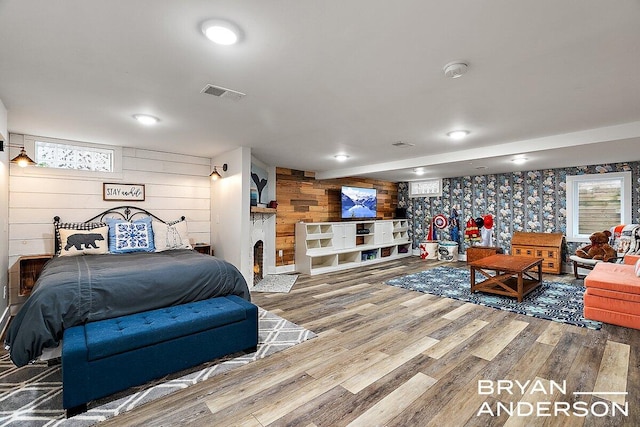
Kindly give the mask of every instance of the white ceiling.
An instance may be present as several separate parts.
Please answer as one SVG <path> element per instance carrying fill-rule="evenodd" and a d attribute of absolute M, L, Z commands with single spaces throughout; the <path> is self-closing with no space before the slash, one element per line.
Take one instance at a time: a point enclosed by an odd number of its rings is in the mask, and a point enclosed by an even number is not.
<path fill-rule="evenodd" d="M 428 166 L 426 177 L 448 177 L 640 159 L 640 1 L 634 0 L 601 1 L 513 0 L 474 1 L 376 0 L 252 0 L 248 1 L 166 0 L 105 1 L 101 0 L 0 0 L 0 98 L 8 109 L 8 127 L 11 132 L 212 157 L 240 146 L 251 146 L 253 155 L 267 164 L 317 172 L 320 178 L 360 175 L 396 181 L 415 179 L 412 167 Z M 216 46 L 201 35 L 200 23 L 211 18 L 227 18 L 243 28 L 243 41 L 235 46 Z M 248 94 L 238 101 L 200 94 L 206 84 L 218 85 Z M 443 65 L 458 58 L 469 63 L 468 73 L 456 80 L 444 77 Z M 162 119 L 155 127 L 142 127 L 130 117 L 135 113 L 147 113 Z M 461 143 L 448 140 L 445 132 L 461 128 L 472 132 Z M 522 167 L 509 161 L 520 152 L 531 160 Z M 341 164 L 333 158 L 339 152 L 351 156 Z M 399 141 L 415 144 L 408 148 L 395 148 L 392 144 Z"/>

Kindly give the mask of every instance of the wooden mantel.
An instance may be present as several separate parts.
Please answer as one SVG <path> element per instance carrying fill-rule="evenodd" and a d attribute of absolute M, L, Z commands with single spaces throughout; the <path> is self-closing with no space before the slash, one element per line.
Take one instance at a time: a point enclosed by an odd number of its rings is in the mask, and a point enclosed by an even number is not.
<path fill-rule="evenodd" d="M 251 208 L 251 213 L 270 214 L 276 214 L 277 210 L 276 208 L 265 208 L 253 206 Z"/>

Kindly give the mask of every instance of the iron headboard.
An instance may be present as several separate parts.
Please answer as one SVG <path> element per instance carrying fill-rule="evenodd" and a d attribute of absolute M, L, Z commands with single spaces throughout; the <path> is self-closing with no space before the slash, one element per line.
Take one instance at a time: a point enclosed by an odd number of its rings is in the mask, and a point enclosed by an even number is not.
<path fill-rule="evenodd" d="M 146 210 L 138 207 L 125 205 L 108 209 L 83 222 L 85 223 L 98 222 L 103 222 L 107 218 L 111 218 L 122 219 L 126 221 L 131 221 L 139 217 L 150 217 L 161 222 L 166 224 L 167 222 Z M 60 216 L 54 216 L 54 224 L 60 222 Z M 57 239 L 55 239 L 55 249 L 57 254 L 59 243 Z M 186 216 L 181 216 L 180 220 L 184 221 Z"/>

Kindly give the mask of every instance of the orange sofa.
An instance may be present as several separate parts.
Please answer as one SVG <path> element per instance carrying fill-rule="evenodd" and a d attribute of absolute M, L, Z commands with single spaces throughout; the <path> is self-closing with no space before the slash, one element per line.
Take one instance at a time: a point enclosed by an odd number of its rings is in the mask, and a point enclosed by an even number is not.
<path fill-rule="evenodd" d="M 640 329 L 640 277 L 636 276 L 634 265 L 640 259 L 640 255 L 626 255 L 623 264 L 609 263 L 604 262 L 596 264 L 593 269 L 585 278 L 584 282 L 586 289 L 584 296 L 584 317 L 590 319 L 625 327 Z"/>

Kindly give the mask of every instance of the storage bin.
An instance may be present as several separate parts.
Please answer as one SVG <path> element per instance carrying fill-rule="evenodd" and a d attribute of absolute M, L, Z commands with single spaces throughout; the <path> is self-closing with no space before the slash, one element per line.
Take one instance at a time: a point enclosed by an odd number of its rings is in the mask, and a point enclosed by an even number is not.
<path fill-rule="evenodd" d="M 438 260 L 443 261 L 449 261 L 454 262 L 458 260 L 458 243 L 451 241 L 443 241 L 438 244 Z"/>
<path fill-rule="evenodd" d="M 420 256 L 422 260 L 431 259 L 438 259 L 438 241 L 431 240 L 427 240 L 420 243 L 419 247 L 420 249 Z"/>

